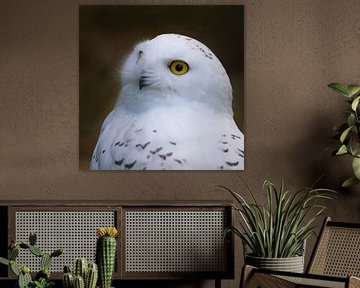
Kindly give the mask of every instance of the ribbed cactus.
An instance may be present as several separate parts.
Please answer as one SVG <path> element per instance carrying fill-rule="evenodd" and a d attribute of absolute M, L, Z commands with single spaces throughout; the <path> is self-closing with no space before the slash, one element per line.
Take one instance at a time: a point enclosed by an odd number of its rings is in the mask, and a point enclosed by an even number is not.
<path fill-rule="evenodd" d="M 68 266 L 64 266 L 63 281 L 63 288 L 76 288 L 80 287 L 87 288 L 95 288 L 97 283 L 98 275 L 98 269 L 96 263 L 88 263 L 87 259 L 83 258 L 77 258 L 74 264 L 74 272 L 71 274 L 71 270 Z"/>
<path fill-rule="evenodd" d="M 75 262 L 74 268 L 74 272 L 75 276 L 80 276 L 84 279 L 85 279 L 87 268 L 88 270 L 88 262 L 86 258 L 78 258 Z"/>
<path fill-rule="evenodd" d="M 112 276 L 114 269 L 116 254 L 116 241 L 117 231 L 115 227 L 107 227 L 105 228 L 97 228 L 97 234 L 99 237 L 97 240 L 96 255 L 96 259 L 99 271 L 99 280 L 101 288 L 111 288 Z"/>
<path fill-rule="evenodd" d="M 95 288 L 96 286 L 97 281 L 98 277 L 98 267 L 96 263 L 89 263 L 85 278 L 85 288 Z"/>
<path fill-rule="evenodd" d="M 84 280 L 82 276 L 77 275 L 77 276 L 74 277 L 73 286 L 75 288 L 85 288 L 85 285 Z"/>
<path fill-rule="evenodd" d="M 73 274 L 68 272 L 69 273 L 64 273 L 62 279 L 63 283 L 63 287 L 66 288 L 73 288 L 74 278 Z"/>

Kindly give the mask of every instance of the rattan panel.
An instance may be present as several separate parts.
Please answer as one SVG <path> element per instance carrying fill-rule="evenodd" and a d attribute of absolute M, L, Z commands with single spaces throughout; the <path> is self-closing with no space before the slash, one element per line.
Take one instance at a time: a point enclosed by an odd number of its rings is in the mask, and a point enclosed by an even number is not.
<path fill-rule="evenodd" d="M 125 232 L 125 254 L 126 258 L 125 263 L 125 272 L 214 272 L 221 272 L 226 271 L 226 251 L 223 237 L 223 233 L 226 223 L 226 217 L 224 211 L 214 211 L 164 210 L 141 210 L 137 211 L 126 211 L 125 216 L 126 223 Z"/>
<path fill-rule="evenodd" d="M 293 276 L 281 276 L 277 275 L 276 277 L 289 281 L 297 285 L 293 287 L 320 287 L 325 288 L 323 287 L 330 288 L 344 288 L 346 287 L 345 283 L 345 279 L 343 282 L 327 280 L 322 279 L 318 278 L 305 278 Z"/>
<path fill-rule="evenodd" d="M 115 226 L 115 211 L 16 211 L 16 240 L 27 242 L 30 231 L 36 231 L 38 238 L 38 242 L 37 246 L 45 252 L 51 253 L 56 249 L 61 248 L 65 248 L 65 253 L 53 261 L 50 271 L 54 272 L 62 272 L 64 265 L 71 265 L 77 257 L 85 257 L 91 260 L 95 260 L 96 236 L 96 228 L 104 226 Z M 40 267 L 39 265 L 40 259 L 34 256 L 28 251 L 21 251 L 18 258 L 18 262 L 28 265 L 32 271 L 38 271 Z"/>
<path fill-rule="evenodd" d="M 323 275 L 340 276 L 353 276 L 360 277 L 360 229 L 349 228 L 345 227 L 326 227 L 323 233 L 323 237 L 318 249 L 314 262 L 309 272 Z"/>

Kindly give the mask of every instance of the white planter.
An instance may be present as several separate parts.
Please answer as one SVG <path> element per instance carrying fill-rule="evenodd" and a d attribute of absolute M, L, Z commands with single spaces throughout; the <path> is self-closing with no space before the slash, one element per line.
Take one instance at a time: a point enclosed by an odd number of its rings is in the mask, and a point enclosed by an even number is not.
<path fill-rule="evenodd" d="M 255 257 L 250 255 L 246 255 L 245 258 L 245 263 L 252 266 L 260 268 L 278 271 L 282 271 L 302 273 L 304 272 L 304 256 L 298 256 L 286 258 L 271 258 Z"/>

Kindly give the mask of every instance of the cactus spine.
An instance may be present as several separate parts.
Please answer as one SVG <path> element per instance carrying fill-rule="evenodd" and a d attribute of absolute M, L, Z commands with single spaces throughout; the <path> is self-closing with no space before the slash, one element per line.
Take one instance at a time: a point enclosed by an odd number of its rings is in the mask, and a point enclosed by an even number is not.
<path fill-rule="evenodd" d="M 96 255 L 96 259 L 99 270 L 99 280 L 101 288 L 110 288 L 111 286 L 112 276 L 114 269 L 116 254 L 116 241 L 117 231 L 115 227 L 108 227 L 104 228 L 97 228 L 97 234 L 99 237 L 97 240 Z"/>

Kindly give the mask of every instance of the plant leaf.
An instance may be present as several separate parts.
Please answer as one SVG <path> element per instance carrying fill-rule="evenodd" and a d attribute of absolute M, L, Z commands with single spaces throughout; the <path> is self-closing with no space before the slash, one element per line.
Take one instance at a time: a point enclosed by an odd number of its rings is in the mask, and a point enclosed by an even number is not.
<path fill-rule="evenodd" d="M 360 92 L 360 85 L 348 85 L 347 88 L 348 91 L 351 96 L 353 96 Z"/>
<path fill-rule="evenodd" d="M 328 84 L 328 87 L 332 89 L 339 94 L 348 98 L 352 97 L 348 90 L 346 86 L 340 83 L 330 83 L 332 84 Z"/>
<path fill-rule="evenodd" d="M 1 257 L 0 258 L 0 263 L 5 265 L 9 265 L 9 260 L 5 258 Z"/>
<path fill-rule="evenodd" d="M 353 111 L 356 111 L 358 104 L 359 106 L 360 96 L 356 97 L 352 102 L 351 107 Z"/>
<path fill-rule="evenodd" d="M 351 150 L 351 154 L 355 157 L 359 157 L 360 155 L 360 140 L 358 136 L 356 135 L 352 135 L 354 136 L 350 137 L 350 140 L 348 144 L 350 146 Z"/>
<path fill-rule="evenodd" d="M 352 166 L 354 173 L 356 177 L 356 178 L 360 180 L 360 158 L 354 157 L 353 161 L 352 162 Z"/>
<path fill-rule="evenodd" d="M 348 149 L 347 149 L 346 145 L 342 145 L 338 150 L 336 153 L 336 155 L 343 155 L 348 153 Z"/>
<path fill-rule="evenodd" d="M 351 177 L 353 178 L 350 178 L 343 182 L 342 187 L 347 188 L 353 185 L 358 184 L 360 183 L 360 180 L 355 177 Z"/>
<path fill-rule="evenodd" d="M 353 126 L 348 127 L 345 131 L 344 130 L 340 137 L 340 139 L 341 143 L 345 143 L 343 142 L 347 139 L 346 138 L 351 130 L 352 130 Z"/>
<path fill-rule="evenodd" d="M 349 127 L 351 126 L 355 126 L 356 124 L 356 116 L 352 113 L 350 113 L 347 119 L 347 123 Z"/>

